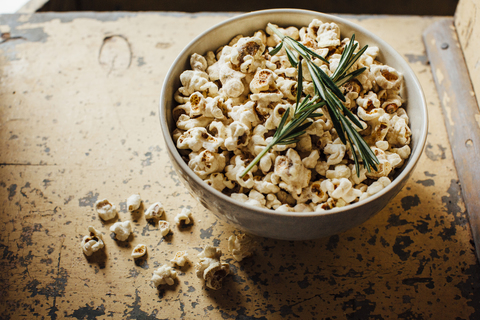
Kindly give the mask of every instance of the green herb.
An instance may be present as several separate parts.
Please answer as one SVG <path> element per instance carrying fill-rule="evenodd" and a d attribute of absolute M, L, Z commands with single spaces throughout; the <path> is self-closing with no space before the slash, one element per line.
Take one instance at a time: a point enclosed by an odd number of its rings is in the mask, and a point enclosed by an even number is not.
<path fill-rule="evenodd" d="M 320 115 L 313 112 L 319 107 L 325 105 L 338 135 L 343 144 L 349 143 L 354 159 L 357 176 L 360 176 L 360 166 L 357 151 L 369 173 L 372 169 L 377 170 L 376 164 L 380 162 L 363 138 L 352 125 L 362 128 L 361 124 L 358 120 L 343 104 L 346 100 L 339 87 L 362 73 L 367 68 L 363 68 L 347 73 L 369 46 L 365 46 L 356 53 L 354 53 L 358 46 L 355 42 L 355 34 L 351 37 L 350 41 L 345 47 L 340 59 L 339 64 L 334 74 L 330 77 L 312 61 L 315 57 L 327 63 L 330 63 L 324 58 L 292 38 L 284 35 L 273 24 L 267 24 L 271 29 L 282 41 L 269 54 L 274 55 L 284 47 L 290 64 L 298 69 L 297 98 L 294 117 L 290 122 L 286 123 L 289 115 L 289 108 L 284 114 L 271 142 L 262 151 L 249 165 L 240 176 L 244 177 L 272 147 L 278 144 L 289 144 L 298 142 L 298 139 L 313 122 L 306 120 Z M 300 103 L 300 97 L 302 93 L 302 59 L 305 60 L 313 82 L 316 94 L 312 99 L 308 96 Z"/>

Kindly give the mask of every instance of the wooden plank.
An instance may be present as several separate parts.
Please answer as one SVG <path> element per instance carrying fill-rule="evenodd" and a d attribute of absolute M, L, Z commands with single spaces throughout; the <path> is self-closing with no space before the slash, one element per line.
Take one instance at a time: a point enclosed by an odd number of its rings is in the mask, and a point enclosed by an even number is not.
<path fill-rule="evenodd" d="M 480 6 L 480 2 L 477 0 L 460 0 L 455 13 L 454 21 L 458 37 L 469 73 L 471 81 L 477 97 L 477 103 L 479 103 L 480 87 Z"/>
<path fill-rule="evenodd" d="M 452 19 L 446 19 L 437 22 L 428 28 L 424 34 L 424 40 L 431 65 L 432 71 L 444 114 L 445 122 L 459 178 L 472 232 L 476 247 L 477 258 L 480 258 L 480 193 L 478 189 L 478 179 L 480 175 L 480 114 L 467 67 L 462 50 L 458 42 L 456 31 Z"/>

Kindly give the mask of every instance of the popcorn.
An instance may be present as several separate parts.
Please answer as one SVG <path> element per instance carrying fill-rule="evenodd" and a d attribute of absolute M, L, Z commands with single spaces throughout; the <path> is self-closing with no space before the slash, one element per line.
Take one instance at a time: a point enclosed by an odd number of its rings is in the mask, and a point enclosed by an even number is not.
<path fill-rule="evenodd" d="M 322 24 L 321 24 L 319 30 L 318 28 L 317 37 L 318 47 L 322 48 L 325 47 L 334 47 L 340 45 L 340 28 L 334 23 L 324 23 Z"/>
<path fill-rule="evenodd" d="M 172 264 L 182 267 L 185 266 L 185 265 L 188 260 L 187 255 L 188 257 L 188 253 L 185 251 L 178 251 L 175 255 L 173 259 L 171 260 Z"/>
<path fill-rule="evenodd" d="M 242 178 L 240 176 L 246 168 L 247 165 L 242 157 L 236 154 L 230 161 L 231 164 L 225 167 L 225 176 L 229 179 L 237 182 L 241 186 L 247 188 L 252 188 L 255 183 L 253 178 L 253 174 L 256 170 L 256 166 L 250 171 Z"/>
<path fill-rule="evenodd" d="M 151 280 L 154 284 L 155 287 L 165 284 L 169 285 L 173 285 L 175 281 L 174 281 L 177 277 L 177 272 L 171 267 L 167 265 L 163 265 L 153 272 L 153 276 Z"/>
<path fill-rule="evenodd" d="M 190 162 L 189 160 L 188 165 L 200 178 L 205 179 L 209 175 L 216 172 L 221 172 L 225 168 L 226 160 L 224 155 L 217 153 L 213 153 L 208 150 L 204 150 L 199 153 L 193 152 L 189 153 Z"/>
<path fill-rule="evenodd" d="M 117 214 L 116 206 L 111 203 L 106 199 L 104 199 L 96 201 L 95 205 L 95 209 L 101 219 L 106 221 L 115 218 Z"/>
<path fill-rule="evenodd" d="M 251 190 L 248 196 L 242 193 L 232 193 L 231 195 L 232 199 L 234 199 L 240 202 L 250 205 L 262 208 L 264 208 L 266 204 L 266 201 L 262 193 L 259 192 L 255 190 Z"/>
<path fill-rule="evenodd" d="M 245 234 L 241 233 L 241 234 L 235 236 L 235 235 L 230 236 L 228 240 L 228 249 L 232 254 L 236 261 L 241 261 L 245 258 L 252 256 L 258 244 L 253 238 Z"/>
<path fill-rule="evenodd" d="M 391 125 L 386 136 L 387 140 L 391 146 L 400 147 L 410 144 L 411 132 L 410 128 L 409 128 L 406 120 L 396 115 L 394 115 L 390 121 Z"/>
<path fill-rule="evenodd" d="M 310 126 L 289 145 L 274 145 L 243 178 L 239 177 L 254 159 L 273 141 L 273 136 L 288 109 L 287 123 L 294 117 L 297 94 L 297 68 L 292 66 L 284 47 L 274 57 L 267 53 L 281 41 L 268 26 L 265 31 L 259 30 L 251 36 L 237 35 L 226 45 L 203 55 L 193 54 L 190 59 L 191 70 L 184 71 L 180 78 L 181 86 L 173 96 L 179 104 L 172 111 L 176 126 L 172 136 L 183 158 L 194 172 L 209 185 L 243 203 L 263 208 L 292 212 L 319 211 L 340 207 L 367 197 L 392 176 L 396 169 L 401 167 L 410 155 L 411 132 L 401 93 L 403 77 L 398 71 L 375 60 L 379 54 L 379 47 L 369 46 L 349 71 L 366 68 L 359 76 L 342 84 L 339 88 L 346 98 L 343 104 L 359 122 L 347 119 L 355 130 L 361 135 L 380 161 L 376 171 L 369 172 L 361 163 L 357 169 L 353 164 L 354 158 L 360 152 L 349 144 L 343 144 L 334 126 L 327 106 L 318 108 Z M 329 62 L 316 58 L 312 60 L 327 76 L 333 75 L 339 65 L 342 52 L 352 39 L 345 38 L 341 41 L 339 25 L 314 19 L 308 26 L 300 29 L 293 27 L 279 28 L 284 34 L 296 39 Z M 300 63 L 303 73 L 301 100 L 316 93 L 305 59 Z"/>
<path fill-rule="evenodd" d="M 127 207 L 129 211 L 134 211 L 138 209 L 139 208 L 142 201 L 140 195 L 138 194 L 132 194 L 127 200 Z"/>
<path fill-rule="evenodd" d="M 208 150 L 212 152 L 216 152 L 218 148 L 222 145 L 224 139 L 214 137 L 208 133 L 206 129 L 202 127 L 196 127 L 190 129 L 180 136 L 177 141 L 177 148 L 182 149 L 190 149 L 195 152 L 199 151 L 203 148 Z"/>
<path fill-rule="evenodd" d="M 394 89 L 398 88 L 401 84 L 403 77 L 398 71 L 391 67 L 384 65 L 373 65 L 369 68 L 374 76 L 375 76 L 375 80 L 378 86 L 384 89 Z"/>
<path fill-rule="evenodd" d="M 160 233 L 164 238 L 170 231 L 170 223 L 166 221 L 159 221 L 159 227 Z"/>
<path fill-rule="evenodd" d="M 148 220 L 152 220 L 157 221 L 161 219 L 164 216 L 165 212 L 163 205 L 159 202 L 155 202 L 146 210 L 145 215 L 145 219 Z"/>
<path fill-rule="evenodd" d="M 306 168 L 311 169 L 315 168 L 320 157 L 319 151 L 317 150 L 312 150 L 309 156 L 302 159 L 302 162 Z"/>
<path fill-rule="evenodd" d="M 221 288 L 223 279 L 230 273 L 230 268 L 228 263 L 224 263 L 220 262 L 220 258 L 222 254 L 221 250 L 217 248 L 210 246 L 206 246 L 204 250 L 198 255 L 199 260 L 195 267 L 197 277 L 204 279 L 207 287 L 211 289 L 217 290 Z"/>
<path fill-rule="evenodd" d="M 350 178 L 351 174 L 351 172 L 350 168 L 345 165 L 341 164 L 338 164 L 337 166 L 336 164 L 334 170 L 327 170 L 326 174 L 326 178 L 329 179 L 333 179 Z"/>
<path fill-rule="evenodd" d="M 377 181 L 373 182 L 361 196 L 359 200 L 363 200 L 381 191 L 382 190 L 391 183 L 390 179 L 386 177 L 380 177 Z"/>
<path fill-rule="evenodd" d="M 128 221 L 121 222 L 117 222 L 110 227 L 110 231 L 114 233 L 117 240 L 124 241 L 126 241 L 132 232 L 132 227 L 131 222 L 127 220 Z"/>
<path fill-rule="evenodd" d="M 279 185 L 282 188 L 290 192 L 301 193 L 302 188 L 308 186 L 311 176 L 311 171 L 306 168 L 303 164 L 300 157 L 297 152 L 293 149 L 289 149 L 286 154 L 286 156 L 280 156 L 276 158 L 275 165 L 274 173 L 280 177 L 282 181 Z"/>
<path fill-rule="evenodd" d="M 193 222 L 192 217 L 191 210 L 187 208 L 183 208 L 182 211 L 175 216 L 175 221 L 177 225 L 183 224 L 185 225 L 192 224 Z"/>
<path fill-rule="evenodd" d="M 137 244 L 139 245 L 135 246 L 132 252 L 131 256 L 135 259 L 137 259 L 145 255 L 147 251 L 147 248 L 145 244 Z"/>
<path fill-rule="evenodd" d="M 278 77 L 274 72 L 268 69 L 258 69 L 255 74 L 254 79 L 250 82 L 249 86 L 252 93 L 259 93 L 263 91 L 272 91 L 277 89 L 276 82 L 275 82 Z"/>
<path fill-rule="evenodd" d="M 84 236 L 82 240 L 81 245 L 83 252 L 86 256 L 90 256 L 95 252 L 96 252 L 101 249 L 104 248 L 104 244 L 102 234 L 92 226 L 88 226 L 88 230 L 90 234 L 86 236 Z"/>
<path fill-rule="evenodd" d="M 331 143 L 327 144 L 324 149 L 324 153 L 328 155 L 327 160 L 327 164 L 330 165 L 335 165 L 341 162 L 343 159 L 345 155 L 346 150 L 346 146 L 341 142 L 340 138 L 337 138 L 336 140 Z"/>

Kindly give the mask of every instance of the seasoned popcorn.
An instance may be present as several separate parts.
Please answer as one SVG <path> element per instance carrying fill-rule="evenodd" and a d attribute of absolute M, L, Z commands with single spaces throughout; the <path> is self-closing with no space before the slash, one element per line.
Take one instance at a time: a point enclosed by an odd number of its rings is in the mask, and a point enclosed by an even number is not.
<path fill-rule="evenodd" d="M 190 59 L 191 70 L 184 71 L 180 78 L 181 86 L 173 96 L 179 104 L 172 110 L 176 128 L 171 135 L 188 166 L 211 187 L 245 204 L 273 210 L 293 212 L 318 211 L 341 207 L 368 198 L 385 188 L 410 155 L 411 131 L 402 96 L 403 76 L 399 71 L 378 61 L 379 47 L 369 46 L 352 67 L 351 71 L 366 67 L 365 71 L 356 78 L 343 84 L 340 88 L 346 99 L 345 106 L 359 122 L 361 127 L 354 126 L 380 161 L 375 172 L 360 166 L 358 176 L 354 163 L 354 150 L 342 143 L 325 106 L 316 111 L 322 115 L 313 119 L 305 134 L 298 137 L 298 142 L 288 145 L 275 145 L 242 179 L 240 176 L 253 159 L 272 141 L 273 135 L 286 111 L 293 117 L 297 93 L 297 69 L 291 65 L 284 47 L 274 57 L 267 53 L 281 41 L 269 27 L 248 36 L 237 35 L 226 45 L 203 56 L 195 52 Z M 328 60 L 328 64 L 315 57 L 314 62 L 330 77 L 339 65 L 342 52 L 351 39 L 342 36 L 339 25 L 315 19 L 307 26 L 299 29 L 295 27 L 278 28 L 281 32 L 300 42 Z M 302 61 L 303 83 L 302 97 L 315 95 L 314 85 L 305 61 Z M 190 221 L 189 215 L 179 214 L 175 221 Z"/>
<path fill-rule="evenodd" d="M 104 199 L 96 201 L 95 205 L 95 209 L 101 219 L 106 221 L 115 218 L 117 214 L 116 206 L 111 203 L 106 199 Z"/>
<path fill-rule="evenodd" d="M 127 200 L 127 207 L 129 211 L 134 211 L 138 209 L 139 208 L 142 201 L 140 195 L 138 194 L 132 194 Z"/>
<path fill-rule="evenodd" d="M 158 221 L 159 220 L 165 215 L 165 211 L 163 206 L 160 202 L 156 202 L 153 204 L 146 210 L 145 215 L 145 219 L 150 220 Z"/>
<path fill-rule="evenodd" d="M 236 261 L 240 261 L 246 258 L 252 256 L 258 244 L 251 237 L 247 235 L 242 233 L 242 234 L 230 236 L 228 240 L 228 249 L 232 254 Z"/>
<path fill-rule="evenodd" d="M 130 235 L 132 231 L 132 227 L 131 222 L 127 220 L 128 221 L 121 222 L 117 222 L 110 227 L 110 231 L 114 233 L 117 240 L 124 241 L 126 241 Z"/>
<path fill-rule="evenodd" d="M 172 264 L 182 267 L 185 266 L 185 265 L 188 260 L 187 255 L 188 257 L 188 253 L 185 251 L 178 251 L 175 255 L 175 257 L 171 260 Z"/>
<path fill-rule="evenodd" d="M 175 221 L 177 225 L 182 224 L 186 225 L 194 223 L 193 222 L 191 212 L 191 210 L 187 208 L 183 208 L 182 211 L 175 216 Z"/>
<path fill-rule="evenodd" d="M 90 256 L 95 252 L 103 248 L 104 246 L 103 238 L 101 233 L 92 226 L 88 226 L 88 230 L 90 234 L 86 236 L 84 236 L 82 240 L 81 245 L 83 251 L 86 256 Z"/>
<path fill-rule="evenodd" d="M 220 262 L 220 258 L 222 254 L 221 250 L 217 248 L 210 246 L 206 246 L 204 250 L 198 255 L 199 260 L 195 267 L 197 277 L 204 279 L 205 283 L 208 288 L 216 290 L 220 289 L 222 285 L 222 281 L 230 272 L 230 268 L 228 263 L 224 263 Z"/>
<path fill-rule="evenodd" d="M 166 221 L 159 221 L 159 225 L 160 233 L 164 238 L 170 231 L 170 223 Z"/>
<path fill-rule="evenodd" d="M 145 244 L 138 244 L 137 247 L 136 245 L 132 251 L 132 252 L 131 256 L 135 259 L 137 259 L 145 255 L 147 251 L 147 248 Z"/>
<path fill-rule="evenodd" d="M 176 270 L 171 267 L 167 265 L 163 265 L 153 272 L 153 276 L 151 280 L 156 288 L 157 286 L 165 284 L 170 285 L 170 286 L 174 284 L 174 280 L 177 278 L 177 274 Z"/>

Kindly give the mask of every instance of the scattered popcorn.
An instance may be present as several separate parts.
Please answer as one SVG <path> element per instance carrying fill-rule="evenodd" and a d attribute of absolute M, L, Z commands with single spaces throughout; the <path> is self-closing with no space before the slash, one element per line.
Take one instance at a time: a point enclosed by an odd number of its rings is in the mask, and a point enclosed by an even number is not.
<path fill-rule="evenodd" d="M 155 287 L 157 287 L 164 284 L 170 285 L 170 286 L 174 284 L 174 281 L 177 277 L 177 272 L 171 267 L 167 265 L 163 265 L 153 272 L 153 276 L 151 280 L 154 284 Z"/>
<path fill-rule="evenodd" d="M 285 113 L 289 110 L 288 121 L 293 118 L 297 96 L 298 70 L 291 64 L 284 47 L 273 56 L 268 54 L 281 40 L 269 27 L 247 36 L 238 35 L 225 45 L 204 55 L 193 54 L 190 60 L 191 70 L 184 71 L 180 77 L 181 86 L 173 96 L 179 104 L 172 111 L 176 126 L 172 136 L 185 161 L 195 174 L 215 189 L 243 203 L 279 211 L 298 212 L 327 210 L 356 202 L 372 195 L 392 177 L 410 156 L 411 133 L 402 95 L 403 76 L 399 71 L 376 60 L 381 55 L 378 47 L 369 46 L 352 67 L 351 71 L 366 68 L 359 76 L 344 83 L 339 88 L 345 97 L 344 105 L 358 122 L 358 126 L 348 119 L 380 161 L 376 170 L 369 171 L 360 164 L 358 175 L 353 162 L 358 152 L 342 142 L 329 115 L 328 107 L 324 106 L 314 112 L 319 115 L 312 119 L 312 124 L 290 145 L 275 145 L 244 177 L 240 177 L 252 161 L 269 144 Z M 330 63 L 314 58 L 313 62 L 329 76 L 333 75 L 339 65 L 342 52 L 352 39 L 342 37 L 338 24 L 314 19 L 308 26 L 279 28 L 281 32 L 299 41 Z M 301 99 L 307 95 L 314 96 L 316 92 L 305 59 L 301 65 L 303 75 Z M 191 217 L 183 215 L 182 222 L 190 221 Z"/>
<path fill-rule="evenodd" d="M 81 245 L 83 251 L 86 256 L 90 256 L 95 252 L 103 248 L 104 248 L 104 244 L 102 234 L 92 226 L 88 226 L 88 230 L 90 234 L 86 236 L 84 236 L 82 240 Z"/>
<path fill-rule="evenodd" d="M 196 270 L 197 277 L 204 279 L 205 283 L 208 288 L 216 290 L 220 289 L 222 285 L 222 281 L 230 272 L 230 268 L 228 263 L 221 263 L 220 260 L 222 253 L 220 249 L 210 246 L 206 246 L 204 250 L 198 255 L 199 261 L 195 266 Z"/>
<path fill-rule="evenodd" d="M 117 222 L 110 227 L 110 231 L 114 233 L 117 240 L 124 241 L 126 241 L 132 232 L 132 227 L 131 222 L 127 220 L 128 221 L 121 222 Z"/>
<path fill-rule="evenodd" d="M 160 233 L 164 238 L 170 231 L 170 223 L 166 221 L 159 221 L 159 225 Z"/>
<path fill-rule="evenodd" d="M 170 261 L 175 265 L 182 267 L 185 265 L 188 260 L 187 255 L 188 257 L 188 253 L 185 251 L 178 251 L 175 255 L 175 257 L 171 260 Z"/>
<path fill-rule="evenodd" d="M 228 240 L 228 249 L 232 254 L 236 261 L 240 261 L 248 257 L 252 256 L 258 244 L 256 241 L 253 241 L 252 237 L 242 233 L 236 236 L 234 235 L 230 236 Z"/>
<path fill-rule="evenodd" d="M 138 209 L 139 208 L 142 201 L 140 195 L 138 194 L 132 194 L 127 200 L 127 207 L 129 211 L 134 211 Z"/>
<path fill-rule="evenodd" d="M 135 259 L 139 258 L 145 255 L 147 251 L 147 248 L 145 244 L 137 244 L 139 245 L 135 246 L 132 252 L 131 256 Z"/>
<path fill-rule="evenodd" d="M 165 211 L 162 204 L 159 202 L 157 202 L 153 204 L 146 210 L 145 215 L 145 219 L 150 220 L 158 221 L 159 220 L 165 215 Z"/>
<path fill-rule="evenodd" d="M 95 209 L 101 219 L 106 221 L 112 219 L 116 217 L 117 213 L 116 207 L 106 199 L 102 199 L 104 200 L 100 200 L 96 201 L 95 205 Z"/>
<path fill-rule="evenodd" d="M 175 220 L 176 224 L 178 225 L 182 224 L 186 225 L 194 223 L 193 222 L 191 212 L 191 210 L 187 208 L 183 208 L 181 212 L 176 215 Z"/>

